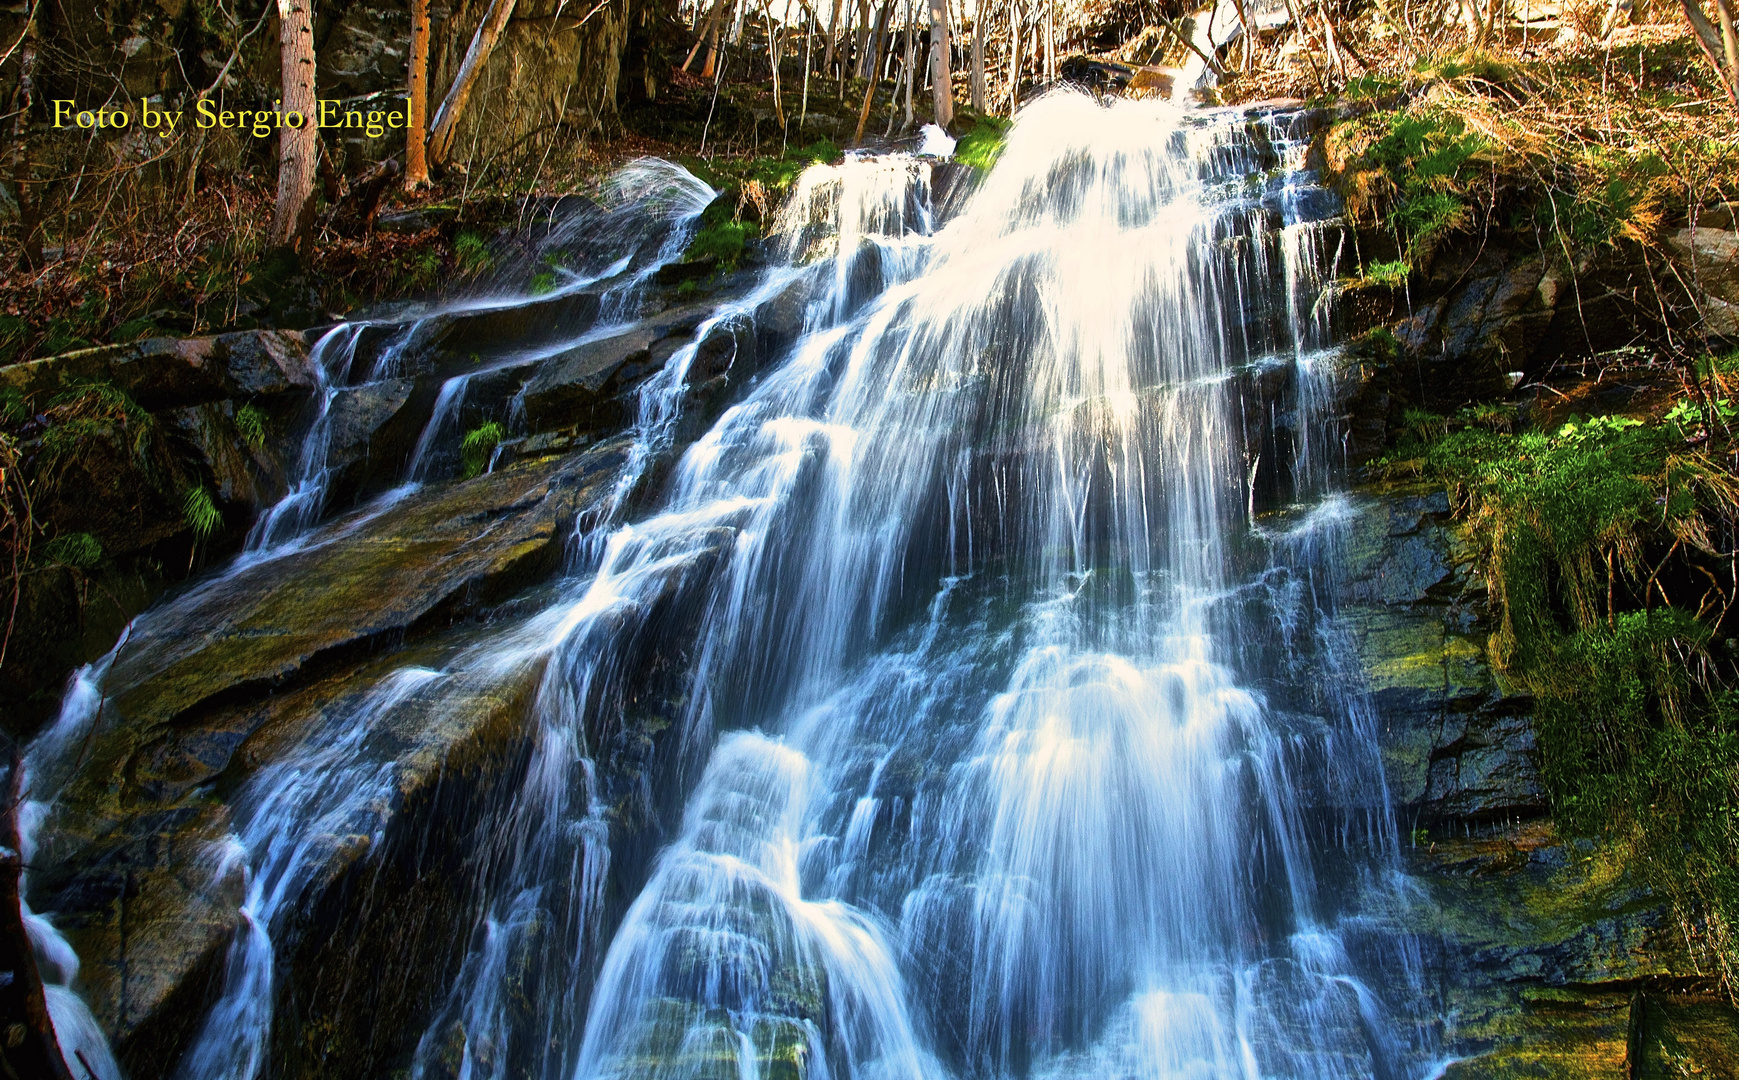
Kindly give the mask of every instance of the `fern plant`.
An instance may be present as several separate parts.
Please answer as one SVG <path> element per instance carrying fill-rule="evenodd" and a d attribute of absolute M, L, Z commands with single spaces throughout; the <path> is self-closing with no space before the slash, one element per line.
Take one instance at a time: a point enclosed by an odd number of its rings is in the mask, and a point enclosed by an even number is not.
<path fill-rule="evenodd" d="M 235 426 L 245 444 L 257 451 L 263 449 L 267 436 L 265 413 L 250 402 L 241 406 L 235 414 Z"/>
<path fill-rule="evenodd" d="M 78 532 L 55 537 L 44 546 L 44 553 L 49 560 L 60 565 L 75 569 L 87 569 L 101 562 L 104 552 L 99 541 L 88 533 Z"/>
<path fill-rule="evenodd" d="M 222 525 L 223 519 L 210 494 L 203 484 L 187 488 L 182 507 L 183 519 L 199 540 L 205 540 Z"/>

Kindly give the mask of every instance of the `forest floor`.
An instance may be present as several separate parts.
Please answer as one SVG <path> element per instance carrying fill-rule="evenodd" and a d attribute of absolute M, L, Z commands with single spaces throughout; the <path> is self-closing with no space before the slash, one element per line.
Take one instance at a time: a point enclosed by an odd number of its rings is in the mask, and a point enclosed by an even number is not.
<path fill-rule="evenodd" d="M 596 195 L 609 172 L 634 157 L 657 156 L 682 162 L 715 187 L 759 183 L 752 196 L 774 195 L 804 166 L 850 144 L 865 83 L 786 83 L 777 106 L 767 79 L 715 82 L 673 70 L 657 101 L 626 107 L 613 137 L 555 144 L 511 167 L 450 174 L 417 195 L 329 178 L 314 251 L 300 262 L 265 250 L 273 193 L 271 170 L 203 171 L 197 191 L 180 198 L 167 189 L 103 211 L 78 237 L 68 218 L 38 269 L 16 262 L 0 271 L 0 365 L 98 344 L 241 328 L 319 324 L 382 301 L 465 289 L 491 265 L 485 253 L 566 194 Z M 1499 214 L 1537 216 L 1574 242 L 1601 243 L 1622 236 L 1652 243 L 1665 225 L 1739 196 L 1739 142 L 1730 108 L 1682 23 L 1623 27 L 1602 42 L 1581 34 L 1515 34 L 1476 50 L 1449 43 L 1434 49 L 1404 39 L 1372 18 L 1364 36 L 1347 33 L 1338 71 L 1307 54 L 1266 43 L 1228 73 L 1217 96 L 1227 103 L 1291 97 L 1373 114 L 1379 119 L 1343 128 L 1326 164 L 1357 174 L 1347 193 L 1352 214 L 1414 236 L 1414 254 L 1424 255 L 1437 237 L 1479 229 Z M 911 120 L 882 83 L 866 133 L 869 139 L 915 130 L 929 112 L 921 96 Z M 1357 169 L 1384 140 L 1406 144 L 1384 167 Z"/>

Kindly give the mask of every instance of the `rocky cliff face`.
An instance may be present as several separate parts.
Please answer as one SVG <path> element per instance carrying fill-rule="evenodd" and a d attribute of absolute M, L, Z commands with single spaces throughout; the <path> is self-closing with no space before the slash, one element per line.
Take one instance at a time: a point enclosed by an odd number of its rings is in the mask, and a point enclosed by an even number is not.
<path fill-rule="evenodd" d="M 1422 934 L 1425 964 L 1441 989 L 1446 1043 L 1459 1058 L 1443 1074 L 1457 1078 L 1727 1076 L 1739 1067 L 1739 1016 L 1716 989 L 1707 958 L 1692 949 L 1669 904 L 1634 881 L 1625 852 L 1598 839 L 1566 837 L 1555 828 L 1540 779 L 1528 699 L 1509 692 L 1486 661 L 1483 589 L 1441 490 L 1419 485 L 1375 485 L 1359 489 L 1347 552 L 1348 581 L 1342 614 L 1361 656 L 1379 721 L 1390 788 L 1406 838 L 1403 851 L 1420 903 L 1396 916 Z"/>
<path fill-rule="evenodd" d="M 1447 1044 L 1459 1058 L 1443 1074 L 1456 1077 L 1739 1076 L 1739 1018 L 1710 976 L 1718 968 L 1696 947 L 1667 902 L 1638 884 L 1626 850 L 1603 839 L 1564 836 L 1554 823 L 1540 772 L 1529 698 L 1506 685 L 1487 660 L 1487 589 L 1441 485 L 1373 481 L 1355 489 L 1341 613 L 1358 649 L 1379 720 L 1390 789 L 1406 837 L 1406 862 L 1423 904 L 1398 919 L 1415 919 L 1442 992 Z M 1355 462 L 1379 457 L 1415 408 L 1448 413 L 1468 404 L 1502 403 L 1520 423 L 1551 424 L 1578 410 L 1589 413 L 1636 409 L 1673 379 L 1646 369 L 1602 382 L 1587 356 L 1637 341 L 1637 308 L 1658 294 L 1644 267 L 1650 254 L 1623 246 L 1567 259 L 1499 238 L 1442 253 L 1422 279 L 1392 290 L 1358 282 L 1346 299 L 1357 329 L 1369 330 L 1347 353 L 1347 443 Z M 1723 322 L 1726 284 L 1734 268 L 1730 211 L 1718 207 L 1706 218 L 1722 227 L 1686 226 L 1670 234 L 1682 331 L 1720 343 L 1736 333 Z"/>

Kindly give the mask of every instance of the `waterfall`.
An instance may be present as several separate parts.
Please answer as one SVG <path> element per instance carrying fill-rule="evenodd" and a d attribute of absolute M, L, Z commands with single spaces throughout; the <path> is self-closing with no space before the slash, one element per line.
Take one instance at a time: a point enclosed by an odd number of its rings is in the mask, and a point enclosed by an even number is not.
<path fill-rule="evenodd" d="M 1415 944 L 1365 914 L 1406 904 L 1371 711 L 1335 608 L 1337 543 L 1349 506 L 1339 493 L 1331 280 L 1340 254 L 1334 203 L 1303 167 L 1307 117 L 1096 99 L 1061 90 L 1024 107 L 995 169 L 940 206 L 941 165 L 904 155 L 851 157 L 806 171 L 775 223 L 781 257 L 753 289 L 721 307 L 639 392 L 632 448 L 608 506 L 576 524 L 569 569 L 536 614 L 506 619 L 436 667 L 407 667 L 325 710 L 317 732 L 239 792 L 224 872 L 243 875 L 246 896 L 220 999 L 180 1068 L 188 1078 L 269 1076 L 279 930 L 331 843 L 369 844 L 394 776 L 371 747 L 401 708 L 465 708 L 464 688 L 528 678 L 527 752 L 513 789 L 469 829 L 477 851 L 470 936 L 409 1064 L 414 1077 L 691 1080 L 721 1076 L 907 1080 L 980 1077 L 1403 1078 L 1424 1076 L 1437 1049 Z M 803 334 L 672 458 L 697 350 L 717 328 L 752 330 L 766 305 L 804 297 Z M 631 807 L 605 798 L 608 741 L 648 715 L 669 728 L 668 752 Z M 675 804 L 668 841 L 639 875 L 610 841 L 630 812 L 656 818 L 652 786 Z M 416 459 L 449 434 L 469 376 L 450 376 Z M 608 271 L 629 291 L 681 249 L 664 240 Z M 629 496 L 657 483 L 648 508 Z"/>
<path fill-rule="evenodd" d="M 1422 999 L 1406 942 L 1376 947 L 1379 971 L 1355 966 L 1338 928 L 1361 897 L 1319 886 L 1315 851 L 1335 835 L 1367 891 L 1394 891 L 1380 767 L 1352 665 L 1311 733 L 1280 725 L 1245 644 L 1308 620 L 1319 664 L 1340 658 L 1327 591 L 1308 610 L 1283 578 L 1310 578 L 1316 548 L 1257 532 L 1243 389 L 1252 374 L 1283 365 L 1293 376 L 1283 491 L 1320 501 L 1332 485 L 1327 334 L 1319 293 L 1333 259 L 1298 162 L 1290 119 L 1195 113 L 1159 103 L 1102 104 L 1065 92 L 1028 106 L 1015 125 L 1003 160 L 950 222 L 929 212 L 930 166 L 907 158 L 852 159 L 806 173 L 779 219 L 787 252 L 812 275 L 808 333 L 676 463 L 660 511 L 610 531 L 596 572 L 563 622 L 538 708 L 590 711 L 582 731 L 608 727 L 635 642 L 685 611 L 695 634 L 677 722 L 698 779 L 681 827 L 608 945 L 577 1051 L 566 1028 L 519 1060 L 544 1077 L 859 1076 L 1397 1076 L 1419 1071 L 1429 1043 L 1373 986 Z M 418 1075 L 508 1075 L 507 1032 L 448 1022 L 425 1039 Z M 1325 815 L 1301 779 L 1329 754 L 1346 805 Z M 485 920 L 466 970 L 484 972 L 510 905 Z M 501 991 L 467 982 L 446 1015 Z"/>

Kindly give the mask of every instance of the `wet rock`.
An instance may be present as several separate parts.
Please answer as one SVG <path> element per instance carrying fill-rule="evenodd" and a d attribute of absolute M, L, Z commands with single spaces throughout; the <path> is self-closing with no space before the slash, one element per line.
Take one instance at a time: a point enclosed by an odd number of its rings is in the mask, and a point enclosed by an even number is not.
<path fill-rule="evenodd" d="M 1639 886 L 1630 873 L 1621 847 L 1560 838 L 1548 822 L 1538 822 L 1472 834 L 1458 828 L 1417 837 L 1404 851 L 1426 901 L 1412 915 L 1441 946 L 1439 983 L 1446 988 L 1445 1013 L 1453 1018 L 1446 1050 L 1462 1058 L 1444 1074 L 1462 1077 L 1629 1076 L 1636 1029 L 1632 1014 L 1638 985 L 1646 980 L 1674 986 L 1694 977 L 1705 959 L 1688 954 L 1683 933 L 1666 902 Z"/>
<path fill-rule="evenodd" d="M 303 335 L 294 331 L 249 331 L 206 338 L 155 338 L 123 345 L 103 346 L 0 369 L 0 388 L 14 388 L 26 395 L 47 396 L 73 382 L 96 379 L 118 385 L 148 411 L 223 400 L 311 390 L 314 382 Z"/>
<path fill-rule="evenodd" d="M 1471 559 L 1454 530 L 1443 490 L 1421 485 L 1365 491 L 1347 540 L 1345 597 L 1340 613 L 1363 662 L 1369 692 L 1379 720 L 1383 754 L 1392 797 L 1407 817 L 1427 821 L 1479 821 L 1539 815 L 1546 809 L 1526 699 L 1507 694 L 1487 664 L 1480 605 L 1482 586 L 1471 574 Z"/>
<path fill-rule="evenodd" d="M 110 674 L 107 686 L 114 731 L 91 752 L 115 767 L 83 770 L 60 832 L 69 837 L 93 833 L 115 799 L 148 775 L 164 798 L 215 777 L 232 748 L 214 746 L 175 755 L 180 764 L 171 776 L 152 765 L 164 751 L 151 747 L 166 723 L 192 723 L 191 710 L 269 694 L 308 674 L 307 665 L 448 619 L 497 598 L 557 564 L 573 516 L 608 488 L 625 451 L 619 439 L 576 455 L 513 467 L 449 487 L 415 494 L 378 513 L 332 523 L 324 533 L 330 540 L 268 562 L 240 568 L 164 605 L 136 628 Z"/>
<path fill-rule="evenodd" d="M 395 371 L 408 375 L 453 375 L 488 359 L 577 339 L 597 321 L 601 300 L 597 292 L 577 290 L 526 301 L 503 302 L 499 305 L 442 313 L 418 321 L 406 337 L 384 336 L 375 346 L 382 351 L 389 345 L 394 349 Z M 357 363 L 378 363 L 379 357 L 359 345 Z"/>
<path fill-rule="evenodd" d="M 197 452 L 199 460 L 212 479 L 214 496 L 220 503 L 250 506 L 269 504 L 284 493 L 285 458 L 294 450 L 282 441 L 269 439 L 257 447 L 250 445 L 236 427 L 234 402 L 228 400 L 165 411 L 160 418 Z"/>
<path fill-rule="evenodd" d="M 711 310 L 707 305 L 691 305 L 668 311 L 637 324 L 619 334 L 575 346 L 545 360 L 525 387 L 523 399 L 527 421 L 536 431 L 573 425 L 592 426 L 621 420 L 622 407 L 611 403 L 625 390 L 663 366 L 686 343 Z"/>
<path fill-rule="evenodd" d="M 253 774 L 322 732 L 395 669 L 411 663 L 437 667 L 474 636 L 463 627 L 409 650 L 359 664 L 291 693 L 217 711 L 140 749 L 128 777 L 127 813 L 87 847 L 74 874 L 48 877 L 57 920 L 82 957 L 80 988 L 132 1075 L 167 1075 L 196 1033 L 221 987 L 222 966 L 244 891 L 240 873 L 219 873 L 219 847 L 231 824 L 229 800 L 187 786 L 223 774 L 223 789 L 234 792 Z M 454 684 L 438 704 L 416 700 L 397 710 L 372 741 L 373 752 L 394 769 L 394 798 L 378 811 L 375 839 L 334 837 L 319 852 L 296 924 L 279 927 L 278 970 L 307 972 L 291 988 L 305 1021 L 317 1016 L 328 1037 L 360 1052 L 403 1053 L 380 1029 L 425 1015 L 440 986 L 425 975 L 445 970 L 463 946 L 472 913 L 474 879 L 466 874 L 469 824 L 479 821 L 503 784 L 512 784 L 524 747 L 523 715 L 539 673 L 533 664 L 476 684 Z M 289 1063 L 310 1052 L 298 1025 L 281 1025 L 274 1059 Z M 347 975 L 357 955 L 375 956 L 371 979 L 358 984 Z"/>
<path fill-rule="evenodd" d="M 384 446 L 379 445 L 379 433 L 404 410 L 416 387 L 415 380 L 406 378 L 384 380 L 338 391 L 328 408 L 331 431 L 327 461 L 330 468 L 340 469 L 367 456 L 383 456 Z M 416 434 L 413 430 L 409 436 L 413 441 Z"/>
<path fill-rule="evenodd" d="M 1640 1080 L 1665 1080 L 1687 1076 L 1715 1078 L 1739 1077 L 1739 1014 L 1730 1001 L 1702 986 L 1688 993 L 1671 993 L 1648 989 L 1635 994 L 1631 1006 L 1631 1047 L 1634 1052 L 1631 1075 Z"/>
<path fill-rule="evenodd" d="M 1431 396 L 1472 400 L 1500 396 L 1507 388 L 1504 373 L 1521 369 L 1545 337 L 1558 302 L 1569 281 L 1568 273 L 1555 262 L 1501 250 L 1486 250 L 1469 262 L 1448 259 L 1434 268 L 1427 288 L 1440 297 L 1394 327 L 1394 333 L 1412 356 L 1429 361 L 1427 377 L 1435 384 L 1428 392 Z"/>
<path fill-rule="evenodd" d="M 1547 796 L 1538 771 L 1538 752 L 1530 718 L 1522 711 L 1526 702 L 1513 700 L 1483 704 L 1475 712 L 1449 714 L 1439 729 L 1431 747 L 1423 801 L 1433 817 L 1478 821 L 1517 816 L 1530 817 L 1547 812 Z"/>
<path fill-rule="evenodd" d="M 625 449 L 618 440 L 577 455 L 525 464 L 410 497 L 375 515 L 335 523 L 307 549 L 200 585 L 140 622 L 111 672 L 104 721 L 45 831 L 32 900 L 55 913 L 86 963 L 80 986 L 135 1075 L 164 1075 L 219 988 L 213 978 L 234 925 L 240 883 L 215 873 L 214 848 L 231 826 L 229 798 L 257 771 L 314 737 L 386 675 L 407 665 L 439 668 L 477 633 L 459 618 L 557 567 L 574 516 L 608 490 Z M 537 675 L 535 663 L 443 689 L 443 695 L 397 709 L 369 746 L 394 768 L 394 800 L 382 812 L 377 845 L 335 840 L 300 912 L 323 927 L 347 927 L 337 939 L 324 931 L 297 947 L 311 977 L 295 984 L 300 1002 L 355 1046 L 409 1050 L 367 1035 L 367 1028 L 426 1016 L 438 982 L 413 977 L 457 962 L 469 929 L 474 876 L 464 862 L 475 845 L 428 843 L 461 822 L 475 823 L 523 755 L 523 718 Z M 337 976 L 369 940 L 381 944 L 379 966 L 398 977 L 356 986 Z M 308 1054 L 295 1031 L 281 1054 Z"/>

